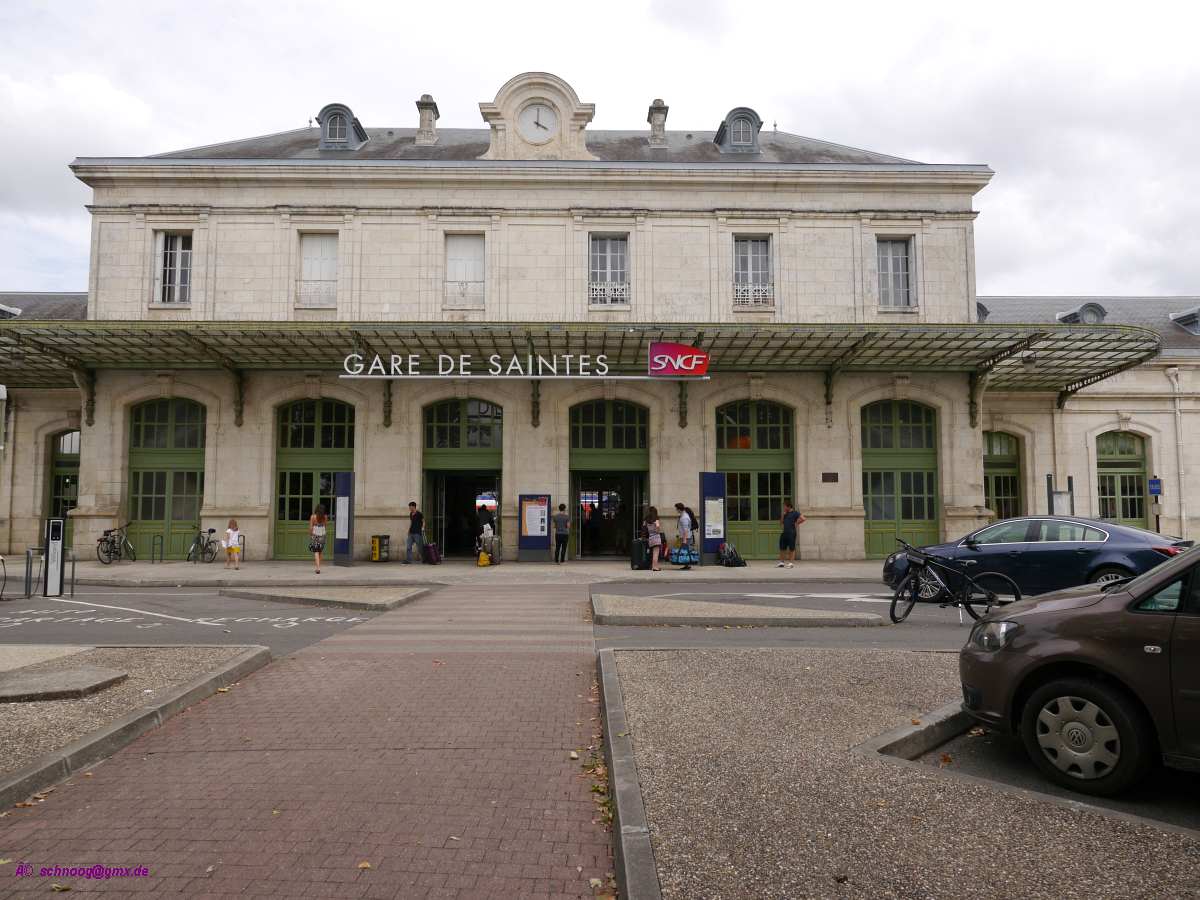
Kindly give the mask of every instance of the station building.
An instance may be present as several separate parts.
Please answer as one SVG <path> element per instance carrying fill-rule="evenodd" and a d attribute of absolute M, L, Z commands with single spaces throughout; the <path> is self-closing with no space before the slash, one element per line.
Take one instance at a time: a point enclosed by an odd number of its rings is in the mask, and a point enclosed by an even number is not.
<path fill-rule="evenodd" d="M 239 519 L 250 558 L 303 558 L 310 509 L 332 499 L 332 473 L 354 472 L 356 553 L 365 556 L 371 533 L 404 534 L 409 500 L 422 504 L 434 538 L 452 555 L 470 552 L 477 505 L 494 505 L 508 554 L 516 544 L 519 494 L 546 493 L 573 513 L 575 556 L 623 556 L 643 505 L 656 504 L 668 525 L 675 501 L 697 506 L 698 472 L 724 473 L 726 534 L 747 557 L 773 556 L 783 499 L 791 497 L 809 519 L 799 534 L 804 558 L 845 559 L 885 556 L 899 536 L 918 544 L 961 534 L 999 515 L 1047 511 L 1046 475 L 1073 486 L 1076 512 L 1188 533 L 1186 451 L 1196 430 L 1200 300 L 976 298 L 973 199 L 993 175 L 985 165 L 926 164 L 767 129 L 752 107 L 736 107 L 704 128 L 667 129 L 668 105 L 650 102 L 644 131 L 590 130 L 594 110 L 556 75 L 523 73 L 480 106 L 483 129 L 438 129 L 438 104 L 424 94 L 408 126 L 374 127 L 339 102 L 323 106 L 311 128 L 149 157 L 77 158 L 70 169 L 93 190 L 90 274 L 86 298 L 0 297 L 0 382 L 7 390 L 0 510 L 0 546 L 14 552 L 39 543 L 46 517 L 69 513 L 73 543 L 84 557 L 103 529 L 126 523 L 141 555 L 160 542 L 167 558 L 184 556 L 196 529 Z M 697 349 L 708 355 L 706 376 L 656 377 L 648 358 L 652 342 Z M 1150 478 L 1162 479 L 1164 503 L 1152 504 Z"/>

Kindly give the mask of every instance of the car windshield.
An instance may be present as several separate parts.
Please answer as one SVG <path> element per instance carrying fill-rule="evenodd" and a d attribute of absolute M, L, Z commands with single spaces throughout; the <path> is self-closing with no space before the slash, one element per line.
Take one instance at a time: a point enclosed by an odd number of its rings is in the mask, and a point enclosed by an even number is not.
<path fill-rule="evenodd" d="M 1109 584 L 1121 584 L 1125 590 L 1136 593 L 1140 589 L 1150 582 L 1156 580 L 1165 573 L 1168 568 L 1173 573 L 1182 572 L 1200 560 L 1200 547 L 1192 547 L 1175 557 L 1168 560 L 1164 557 L 1164 562 L 1129 580 L 1123 580 Z"/>

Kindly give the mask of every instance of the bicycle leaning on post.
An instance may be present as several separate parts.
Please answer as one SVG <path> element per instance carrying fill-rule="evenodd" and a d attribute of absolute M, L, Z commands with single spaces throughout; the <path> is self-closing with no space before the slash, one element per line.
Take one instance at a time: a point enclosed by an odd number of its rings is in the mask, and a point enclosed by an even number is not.
<path fill-rule="evenodd" d="M 890 617 L 895 624 L 903 622 L 918 602 L 938 603 L 940 607 L 953 606 L 963 609 L 975 620 L 990 612 L 993 607 L 1021 600 L 1020 587 L 1008 576 L 995 572 L 986 572 L 970 575 L 958 568 L 958 561 L 919 550 L 901 539 L 896 540 L 904 548 L 909 564 L 909 570 L 895 589 L 890 608 Z"/>
<path fill-rule="evenodd" d="M 136 561 L 136 552 L 126 533 L 129 523 L 114 529 L 104 530 L 101 537 L 97 539 L 97 557 L 102 564 L 109 564 L 115 560 L 127 558 L 131 561 Z"/>
<path fill-rule="evenodd" d="M 190 562 L 198 562 L 202 559 L 206 564 L 214 561 L 218 553 L 219 545 L 217 541 L 213 536 L 216 532 L 216 528 L 209 528 L 206 533 L 203 529 L 199 529 L 189 548 L 186 559 Z"/>

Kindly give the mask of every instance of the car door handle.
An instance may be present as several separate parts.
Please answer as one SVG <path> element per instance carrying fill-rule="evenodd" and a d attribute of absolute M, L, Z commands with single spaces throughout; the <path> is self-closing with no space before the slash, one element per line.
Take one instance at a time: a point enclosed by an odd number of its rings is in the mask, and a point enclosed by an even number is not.
<path fill-rule="evenodd" d="M 972 560 L 962 560 L 961 563 L 964 566 L 969 566 L 976 565 L 978 561 Z"/>
<path fill-rule="evenodd" d="M 1157 645 L 1144 645 L 1144 652 L 1148 654 L 1161 654 L 1163 651 L 1161 646 Z"/>

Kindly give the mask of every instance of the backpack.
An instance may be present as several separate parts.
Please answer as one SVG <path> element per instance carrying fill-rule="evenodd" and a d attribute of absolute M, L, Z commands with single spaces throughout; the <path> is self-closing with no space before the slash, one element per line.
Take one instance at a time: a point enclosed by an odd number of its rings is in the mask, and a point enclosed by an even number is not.
<path fill-rule="evenodd" d="M 744 567 L 747 565 L 746 561 L 742 558 L 734 545 L 728 542 L 720 545 L 718 553 L 718 558 L 721 565 L 728 567 Z"/>
<path fill-rule="evenodd" d="M 689 507 L 685 506 L 684 509 L 691 521 L 691 531 L 694 537 L 700 528 L 700 520 L 694 511 Z"/>

